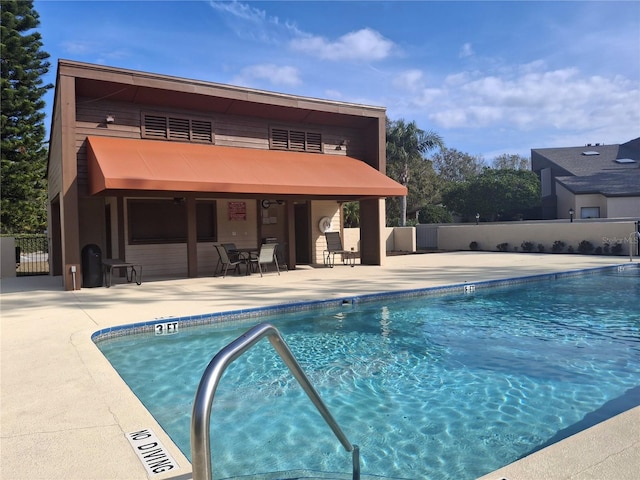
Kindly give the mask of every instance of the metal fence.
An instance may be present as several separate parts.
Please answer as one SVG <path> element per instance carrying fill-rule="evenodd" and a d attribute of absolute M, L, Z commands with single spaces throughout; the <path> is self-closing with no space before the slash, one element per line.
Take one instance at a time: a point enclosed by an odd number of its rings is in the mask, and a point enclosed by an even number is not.
<path fill-rule="evenodd" d="M 15 235 L 15 250 L 16 272 L 17 276 L 49 275 L 48 243 L 48 239 L 46 235 Z"/>
<path fill-rule="evenodd" d="M 420 224 L 416 226 L 416 248 L 419 250 L 430 250 L 438 248 L 438 225 L 430 224 Z"/>

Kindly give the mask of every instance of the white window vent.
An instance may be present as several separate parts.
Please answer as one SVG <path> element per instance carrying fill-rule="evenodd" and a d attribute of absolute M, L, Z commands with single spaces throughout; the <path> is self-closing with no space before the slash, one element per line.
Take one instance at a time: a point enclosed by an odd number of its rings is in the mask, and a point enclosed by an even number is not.
<path fill-rule="evenodd" d="M 595 156 L 600 154 L 599 152 L 595 151 L 584 151 L 583 150 L 582 155 L 587 156 Z"/>
<path fill-rule="evenodd" d="M 619 158 L 621 159 L 616 159 L 615 162 L 619 164 L 633 164 L 637 161 L 629 158 Z"/>

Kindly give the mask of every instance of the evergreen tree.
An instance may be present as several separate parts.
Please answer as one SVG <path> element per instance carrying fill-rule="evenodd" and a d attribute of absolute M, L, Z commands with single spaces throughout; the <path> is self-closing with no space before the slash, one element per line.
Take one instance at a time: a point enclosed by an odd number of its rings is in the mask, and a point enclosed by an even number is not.
<path fill-rule="evenodd" d="M 39 15 L 34 9 L 32 0 L 1 0 L 1 50 L 0 54 L 1 74 L 1 146 L 1 191 L 0 232 L 5 233 L 42 233 L 46 227 L 46 169 L 47 153 L 44 143 L 45 134 L 43 109 L 45 105 L 43 97 L 51 85 L 45 85 L 42 78 L 49 70 L 49 54 L 42 51 L 41 35 L 34 30 L 39 24 Z"/>

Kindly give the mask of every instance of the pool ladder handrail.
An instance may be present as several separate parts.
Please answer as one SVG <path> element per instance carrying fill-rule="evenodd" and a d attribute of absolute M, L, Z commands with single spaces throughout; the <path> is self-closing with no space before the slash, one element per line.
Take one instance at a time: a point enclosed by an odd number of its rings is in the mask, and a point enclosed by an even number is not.
<path fill-rule="evenodd" d="M 353 472 L 353 480 L 360 480 L 360 469 L 359 446 L 351 444 L 309 380 L 276 327 L 268 323 L 262 323 L 250 329 L 217 353 L 206 368 L 196 392 L 192 413 L 191 426 L 191 437 L 192 469 L 193 480 L 212 480 L 212 472 L 210 442 L 210 422 L 211 410 L 216 389 L 227 367 L 235 360 L 264 337 L 267 336 L 269 341 L 277 352 L 343 446 L 348 452 L 352 452 Z"/>

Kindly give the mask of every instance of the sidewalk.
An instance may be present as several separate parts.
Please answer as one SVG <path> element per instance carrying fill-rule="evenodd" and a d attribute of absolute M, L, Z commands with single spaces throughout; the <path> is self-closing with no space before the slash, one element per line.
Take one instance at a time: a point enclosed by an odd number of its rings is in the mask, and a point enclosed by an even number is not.
<path fill-rule="evenodd" d="M 469 252 L 458 252 L 388 257 L 385 267 L 337 265 L 334 269 L 305 267 L 278 275 L 272 272 L 260 275 L 170 280 L 145 279 L 141 286 L 119 283 L 110 288 L 90 288 L 65 293 L 60 277 L 26 277 L 2 279 L 0 300 L 1 316 L 1 445 L 0 480 L 147 479 L 147 474 L 124 434 L 151 427 L 181 468 L 151 478 L 185 480 L 191 478 L 189 463 L 126 385 L 91 341 L 91 335 L 102 328 L 145 321 L 310 300 L 349 297 L 371 293 L 412 289 L 548 273 L 630 263 L 628 258 L 604 256 Z M 640 408 L 636 408 L 487 476 L 485 480 L 553 479 L 635 478 L 640 468 Z"/>

